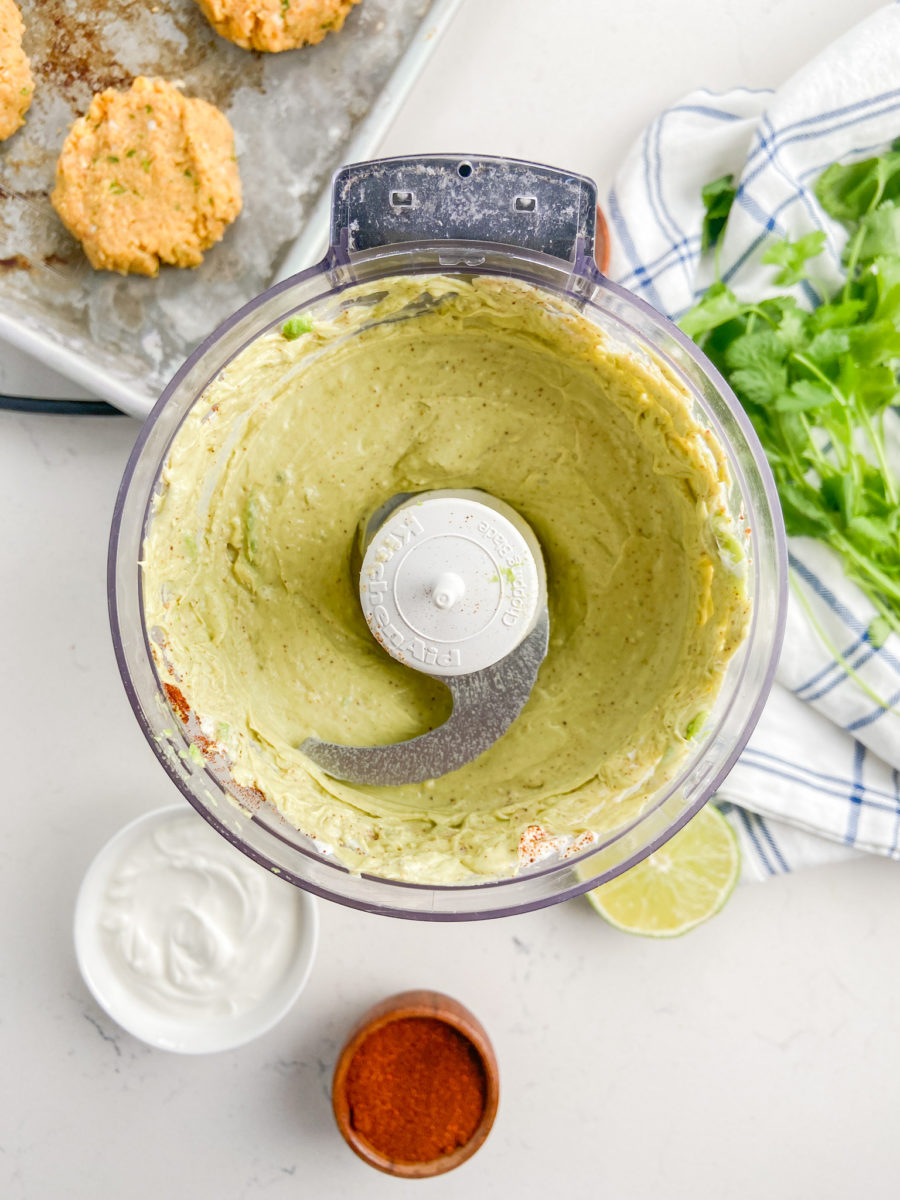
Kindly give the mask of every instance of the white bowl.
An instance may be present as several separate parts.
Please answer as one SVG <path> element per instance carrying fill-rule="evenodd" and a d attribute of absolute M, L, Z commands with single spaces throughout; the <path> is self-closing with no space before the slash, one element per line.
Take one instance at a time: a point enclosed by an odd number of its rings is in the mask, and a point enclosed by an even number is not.
<path fill-rule="evenodd" d="M 209 1053 L 239 1047 L 269 1030 L 284 1017 L 302 991 L 309 976 L 318 942 L 318 913 L 315 898 L 250 861 L 182 803 L 146 813 L 121 829 L 97 854 L 84 876 L 75 905 L 74 936 L 76 959 L 85 982 L 98 1004 L 126 1031 L 153 1047 L 186 1054 Z M 233 855 L 235 871 L 252 873 L 254 886 L 297 917 L 289 941 L 283 949 L 284 964 L 273 974 L 272 983 L 239 1012 L 165 1011 L 166 1003 L 150 1004 L 129 968 L 125 967 L 117 946 L 122 941 L 104 927 L 102 913 L 111 888 L 121 887 L 121 869 L 128 855 L 150 835 L 160 832 L 181 816 L 199 823 L 191 835 L 204 840 L 208 833 L 211 854 L 220 861 Z M 189 922 L 196 910 L 185 907 Z"/>

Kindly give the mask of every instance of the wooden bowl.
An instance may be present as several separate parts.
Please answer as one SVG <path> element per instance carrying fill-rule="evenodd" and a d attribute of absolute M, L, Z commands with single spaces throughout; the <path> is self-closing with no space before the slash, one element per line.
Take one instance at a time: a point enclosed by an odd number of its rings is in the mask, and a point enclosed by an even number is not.
<path fill-rule="evenodd" d="M 493 1124 L 499 1100 L 499 1075 L 495 1054 L 485 1031 L 475 1016 L 459 1002 L 444 994 L 426 990 L 412 990 L 388 997 L 368 1010 L 351 1032 L 338 1057 L 333 1078 L 332 1095 L 333 1110 L 339 1130 L 353 1151 L 370 1166 L 396 1177 L 415 1178 L 431 1177 L 454 1169 L 472 1156 L 484 1142 Z M 485 1104 L 482 1117 L 470 1140 L 452 1153 L 430 1161 L 413 1163 L 392 1161 L 378 1151 L 352 1127 L 350 1109 L 346 1093 L 346 1080 L 351 1061 L 365 1040 L 377 1030 L 396 1020 L 411 1017 L 422 1017 L 440 1020 L 458 1031 L 472 1044 L 482 1061 L 486 1083 Z"/>

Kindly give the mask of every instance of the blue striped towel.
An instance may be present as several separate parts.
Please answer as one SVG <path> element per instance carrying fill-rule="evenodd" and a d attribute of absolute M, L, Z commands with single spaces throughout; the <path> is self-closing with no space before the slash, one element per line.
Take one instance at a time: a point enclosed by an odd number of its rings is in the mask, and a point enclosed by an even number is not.
<path fill-rule="evenodd" d="M 774 269 L 759 260 L 769 240 L 825 228 L 827 250 L 817 261 L 822 285 L 832 291 L 840 280 L 840 255 L 846 234 L 819 209 L 811 188 L 826 165 L 878 153 L 900 135 L 900 6 L 890 5 L 851 30 L 774 93 L 738 89 L 721 95 L 697 91 L 657 117 L 634 146 L 618 175 L 608 203 L 613 245 L 610 275 L 676 320 L 713 281 L 712 255 L 700 262 L 701 186 L 729 172 L 739 180 L 739 189 L 719 254 L 722 277 L 743 298 L 771 295 Z M 791 591 L 785 644 L 771 698 L 744 754 L 718 795 L 743 844 L 746 878 L 764 878 L 799 866 L 850 856 L 866 849 L 900 859 L 900 640 L 894 633 L 877 649 L 866 632 L 877 612 L 844 574 L 831 550 L 809 539 L 791 540 Z M 866 684 L 862 688 L 835 659 L 821 633 Z M 900 464 L 900 418 L 891 429 Z"/>

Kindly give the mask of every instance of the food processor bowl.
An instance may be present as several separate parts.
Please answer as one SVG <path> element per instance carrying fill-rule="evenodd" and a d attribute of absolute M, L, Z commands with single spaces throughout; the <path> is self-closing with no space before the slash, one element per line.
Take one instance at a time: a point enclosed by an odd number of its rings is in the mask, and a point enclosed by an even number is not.
<path fill-rule="evenodd" d="M 108 560 L 108 595 L 115 652 L 127 695 L 151 748 L 184 797 L 222 836 L 262 865 L 309 892 L 362 910 L 404 918 L 441 921 L 484 919 L 542 908 L 604 883 L 650 854 L 687 822 L 715 792 L 741 752 L 759 716 L 772 680 L 783 633 L 786 593 L 786 552 L 783 526 L 773 479 L 753 429 L 731 390 L 701 352 L 671 322 L 599 272 L 593 260 L 597 189 L 589 179 L 534 164 L 499 158 L 436 156 L 382 160 L 343 168 L 334 180 L 331 243 L 323 261 L 254 298 L 206 339 L 173 378 L 144 425 L 129 460 L 115 505 Z M 610 345 L 677 379 L 691 396 L 697 418 L 714 434 L 725 453 L 730 480 L 729 503 L 745 540 L 746 586 L 752 609 L 745 639 L 731 661 L 702 736 L 696 739 L 676 776 L 650 798 L 639 814 L 576 855 L 541 859 L 509 878 L 452 885 L 424 885 L 352 872 L 292 825 L 258 792 L 237 786 L 223 767 L 192 752 L 191 729 L 172 711 L 156 669 L 143 613 L 141 551 L 163 468 L 182 422 L 223 368 L 255 339 L 292 316 L 333 312 L 353 300 L 355 285 L 418 275 L 489 275 L 523 281 L 551 299 L 564 299 L 594 323 Z"/>

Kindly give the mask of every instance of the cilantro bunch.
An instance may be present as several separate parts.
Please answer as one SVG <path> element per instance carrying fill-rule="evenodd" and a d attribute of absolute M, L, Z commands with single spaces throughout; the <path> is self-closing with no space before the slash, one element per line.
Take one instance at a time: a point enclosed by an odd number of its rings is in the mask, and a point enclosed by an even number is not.
<path fill-rule="evenodd" d="M 820 295 L 807 266 L 823 249 L 826 233 L 818 231 L 772 244 L 762 259 L 778 267 L 773 283 L 786 289 L 804 281 L 815 290 L 821 302 L 808 312 L 787 292 L 754 302 L 743 301 L 719 280 L 681 320 L 681 325 L 723 373 L 748 413 L 772 467 L 788 534 L 811 536 L 829 544 L 841 558 L 845 573 L 859 585 L 881 614 L 870 628 L 870 638 L 879 645 L 891 629 L 900 632 L 900 480 L 889 453 L 891 422 L 897 447 L 900 357 L 900 141 L 887 154 L 847 166 L 834 164 L 819 177 L 814 190 L 822 208 L 848 229 L 844 284 L 834 295 Z M 715 244 L 723 231 L 736 192 L 728 175 L 705 187 L 704 249 Z"/>

